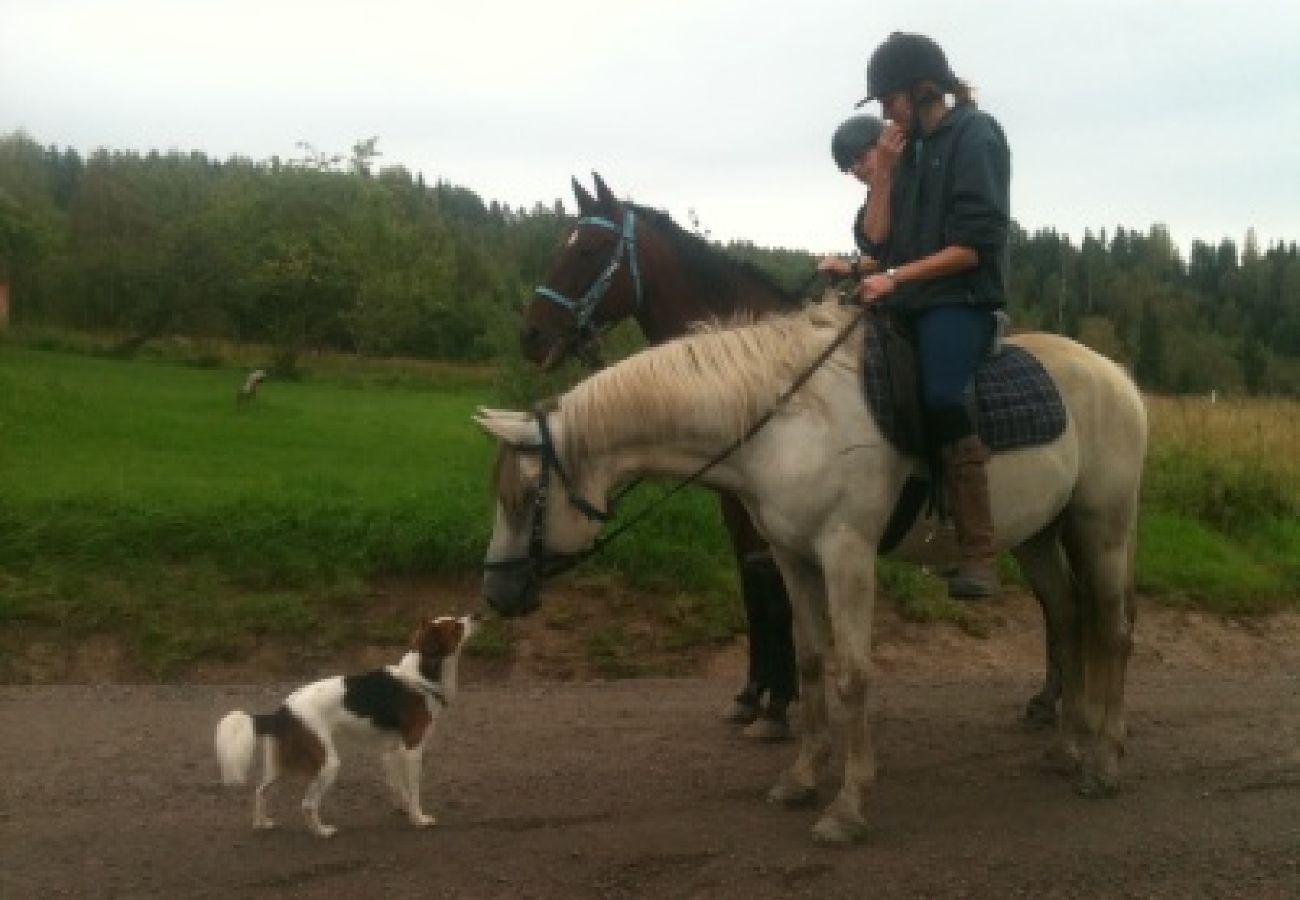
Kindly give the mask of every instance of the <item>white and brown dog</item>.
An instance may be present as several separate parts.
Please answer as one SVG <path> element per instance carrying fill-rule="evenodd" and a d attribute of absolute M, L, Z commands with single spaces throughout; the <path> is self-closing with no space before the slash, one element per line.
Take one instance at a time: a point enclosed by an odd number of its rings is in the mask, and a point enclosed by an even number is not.
<path fill-rule="evenodd" d="M 233 710 L 216 725 L 215 746 L 223 780 L 227 785 L 245 784 L 259 737 L 264 749 L 263 778 L 255 792 L 254 828 L 270 829 L 274 824 L 267 811 L 266 791 L 282 773 L 301 774 L 312 778 L 301 803 L 309 830 L 322 837 L 332 836 L 337 829 L 320 821 L 319 803 L 337 776 L 340 763 L 334 740 L 334 731 L 344 729 L 373 735 L 384 743 L 383 761 L 385 776 L 398 801 L 416 827 L 430 827 L 436 820 L 422 811 L 419 786 L 423 752 L 438 716 L 456 693 L 458 656 L 477 625 L 477 615 L 458 618 L 446 617 L 422 620 L 411 639 L 410 649 L 397 664 L 362 674 L 330 677 L 307 685 L 290 694 L 275 712 L 259 716 Z"/>

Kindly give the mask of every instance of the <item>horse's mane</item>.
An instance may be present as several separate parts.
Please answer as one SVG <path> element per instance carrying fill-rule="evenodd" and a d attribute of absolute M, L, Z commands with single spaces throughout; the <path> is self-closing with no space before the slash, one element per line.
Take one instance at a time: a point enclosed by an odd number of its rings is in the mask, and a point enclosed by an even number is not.
<path fill-rule="evenodd" d="M 664 211 L 629 203 L 638 216 L 651 221 L 681 253 L 683 262 L 692 268 L 705 288 L 724 296 L 733 296 L 738 289 L 738 277 L 746 277 L 759 283 L 771 291 L 773 295 L 792 307 L 796 306 L 801 299 L 751 262 L 730 257 L 701 237 L 682 228 Z"/>
<path fill-rule="evenodd" d="M 499 442 L 497 456 L 493 465 L 491 480 L 493 495 L 499 499 L 509 516 L 517 516 L 524 506 L 525 495 L 518 462 L 518 450 L 504 441 Z"/>
<path fill-rule="evenodd" d="M 816 304 L 789 314 L 767 316 L 756 321 L 708 325 L 693 334 L 642 351 L 579 383 L 560 400 L 563 452 L 568 459 L 583 458 L 600 451 L 659 438 L 684 437 L 724 443 L 738 439 L 833 340 L 849 314 L 836 305 Z M 828 365 L 854 365 L 858 348 L 852 338 L 829 360 Z"/>

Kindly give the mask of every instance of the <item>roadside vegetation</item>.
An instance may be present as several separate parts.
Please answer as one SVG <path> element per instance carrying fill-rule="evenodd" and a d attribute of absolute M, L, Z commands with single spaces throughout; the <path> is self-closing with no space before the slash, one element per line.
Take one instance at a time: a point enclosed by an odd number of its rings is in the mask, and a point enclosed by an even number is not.
<path fill-rule="evenodd" d="M 410 623 L 377 611 L 371 597 L 377 579 L 408 578 L 471 584 L 490 529 L 488 478 L 492 445 L 469 421 L 473 409 L 514 393 L 506 375 L 486 366 L 388 362 L 319 354 L 292 379 L 270 378 L 252 403 L 236 404 L 236 391 L 257 350 L 159 344 L 151 360 L 121 361 L 73 338 L 44 336 L 31 345 L 0 344 L 0 655 L 26 635 L 114 635 L 147 674 L 168 675 L 204 658 L 236 658 L 259 640 L 301 640 L 321 649 L 352 642 L 400 642 Z M 1300 608 L 1300 464 L 1293 449 L 1300 441 L 1300 405 L 1294 401 L 1155 397 L 1150 402 L 1155 437 L 1147 473 L 1138 572 L 1138 590 L 1161 601 L 1233 615 Z M 575 584 L 612 598 L 625 589 L 649 600 L 630 610 L 611 600 L 611 615 L 651 620 L 658 642 L 681 649 L 726 640 L 743 627 L 730 559 L 710 493 L 688 492 L 572 576 Z M 579 631 L 594 667 L 611 675 L 640 674 L 636 629 L 616 621 L 597 622 L 578 608 L 548 609 L 548 628 Z M 909 565 L 882 566 L 883 592 L 913 620 L 965 620 L 934 578 Z M 483 657 L 509 657 L 509 633 L 495 628 L 475 648 Z M 659 488 L 649 484 L 624 503 L 624 515 L 650 501 Z"/>

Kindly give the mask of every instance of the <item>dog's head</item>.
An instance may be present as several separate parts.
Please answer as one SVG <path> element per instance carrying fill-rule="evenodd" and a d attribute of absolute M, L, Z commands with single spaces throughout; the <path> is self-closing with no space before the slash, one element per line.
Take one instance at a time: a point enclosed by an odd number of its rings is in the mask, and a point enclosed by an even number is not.
<path fill-rule="evenodd" d="M 424 664 L 435 664 L 446 658 L 457 656 L 477 628 L 478 616 L 468 615 L 457 618 L 448 616 L 421 619 L 412 635 L 410 645 L 411 649 L 420 655 Z"/>

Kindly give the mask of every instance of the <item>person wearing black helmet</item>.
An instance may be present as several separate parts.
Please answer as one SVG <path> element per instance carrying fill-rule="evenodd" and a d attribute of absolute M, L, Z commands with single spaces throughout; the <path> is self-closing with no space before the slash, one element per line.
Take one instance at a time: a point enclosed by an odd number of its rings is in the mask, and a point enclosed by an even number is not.
<path fill-rule="evenodd" d="M 898 124 L 908 141 L 895 165 L 883 153 L 876 165 L 891 168 L 889 230 L 880 257 L 880 271 L 861 278 L 858 296 L 864 302 L 880 302 L 904 316 L 916 334 L 926 426 L 933 441 L 939 445 L 960 553 L 959 569 L 949 580 L 949 593 L 956 597 L 988 597 L 999 590 L 986 468 L 989 452 L 974 430 L 963 396 L 979 362 L 987 351 L 994 332 L 994 311 L 1005 306 L 1009 243 L 1010 150 L 1000 124 L 975 106 L 969 86 L 954 75 L 941 47 L 927 36 L 895 32 L 872 53 L 867 70 L 868 96 L 859 105 L 879 100 L 885 117 Z"/>
<path fill-rule="evenodd" d="M 832 156 L 838 168 L 868 188 L 868 200 L 862 205 L 854 219 L 852 230 L 855 243 L 862 257 L 852 262 L 833 255 L 823 257 L 818 264 L 818 271 L 845 277 L 859 278 L 868 272 L 874 271 L 888 227 L 890 184 L 890 170 L 906 139 L 900 128 L 871 115 L 859 114 L 846 119 L 834 132 L 831 144 Z M 883 153 L 890 164 L 882 166 L 879 162 Z"/>

